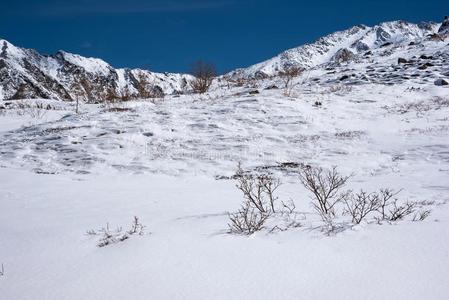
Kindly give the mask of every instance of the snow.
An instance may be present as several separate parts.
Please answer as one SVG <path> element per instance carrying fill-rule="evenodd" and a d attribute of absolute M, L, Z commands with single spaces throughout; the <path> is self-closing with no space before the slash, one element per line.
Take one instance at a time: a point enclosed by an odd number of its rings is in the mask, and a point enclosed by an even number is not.
<path fill-rule="evenodd" d="M 263 90 L 257 95 L 250 95 L 247 88 L 218 89 L 201 99 L 196 96 L 167 97 L 164 101 L 153 103 L 134 101 L 121 106 L 133 109 L 128 112 L 108 112 L 100 105 L 82 105 L 79 117 L 73 114 L 73 105 L 60 102 L 54 118 L 27 124 L 29 118 L 10 120 L 14 111 L 0 117 L 2 128 L 0 183 L 2 210 L 0 218 L 0 261 L 5 266 L 5 275 L 0 277 L 0 290 L 4 299 L 35 299 L 37 293 L 45 299 L 149 299 L 302 299 L 444 299 L 448 297 L 449 254 L 449 210 L 448 157 L 449 105 L 434 100 L 449 95 L 447 88 L 429 85 L 414 91 L 407 90 L 408 84 L 389 86 L 371 84 L 329 92 L 332 85 L 296 87 L 294 97 L 285 97 L 282 90 Z M 284 182 L 278 194 L 284 200 L 292 199 L 302 214 L 301 227 L 275 233 L 262 232 L 246 237 L 227 234 L 228 213 L 237 210 L 242 199 L 232 180 L 214 180 L 215 175 L 233 175 L 238 160 L 250 169 L 285 162 L 305 162 L 326 167 L 337 164 L 343 174 L 355 173 L 349 188 L 373 191 L 383 187 L 402 189 L 401 199 L 433 202 L 431 216 L 423 222 L 413 222 L 409 219 L 391 225 L 370 223 L 351 227 L 335 236 L 327 237 L 317 226 L 308 195 L 294 174 L 272 169 Z M 86 231 L 107 226 L 128 228 L 134 215 L 146 226 L 146 234 L 103 248 L 97 247 L 98 237 L 86 235 Z M 155 157 L 146 152 L 151 145 L 161 146 Z M 312 106 L 318 99 L 324 104 L 321 108 Z M 430 107 L 422 106 L 418 101 L 425 101 Z"/>
<path fill-rule="evenodd" d="M 444 299 L 449 295 L 448 278 L 448 206 L 439 207 L 430 220 L 421 223 L 407 222 L 396 225 L 371 225 L 359 227 L 330 238 L 308 228 L 268 235 L 263 233 L 248 237 L 231 236 L 223 233 L 227 221 L 225 211 L 235 209 L 240 198 L 232 183 L 200 177 L 186 178 L 140 175 L 98 176 L 76 180 L 62 176 L 43 175 L 38 176 L 22 171 L 0 169 L 2 200 L 2 206 L 8 214 L 0 214 L 1 253 L 6 275 L 0 278 L 0 286 L 4 299 L 34 299 L 38 296 L 47 299 L 211 299 L 391 299 Z M 151 233 L 122 243 L 103 248 L 96 247 L 96 238 L 85 235 L 86 230 L 103 226 L 108 222 L 112 226 L 127 226 L 133 215 L 138 215 Z M 283 188 L 293 194 L 297 189 L 296 185 Z M 298 197 L 301 207 L 308 206 Z"/>
<path fill-rule="evenodd" d="M 94 58 L 89 58 L 83 57 L 79 55 L 68 53 L 63 51 L 59 51 L 63 58 L 70 63 L 78 66 L 90 73 L 101 74 L 107 76 L 111 71 L 111 67 L 107 63 L 100 59 Z"/>
<path fill-rule="evenodd" d="M 0 262 L 4 267 L 4 275 L 0 274 L 0 299 L 7 299 L 284 299 L 384 299 L 413 300 L 449 298 L 449 180 L 449 87 L 433 85 L 434 80 L 443 76 L 448 62 L 447 42 L 421 41 L 417 47 L 401 44 L 372 49 L 372 56 L 338 65 L 317 65 L 296 79 L 291 94 L 287 96 L 280 78 L 272 78 L 229 88 L 219 77 L 206 95 L 168 95 L 164 99 L 142 100 L 104 104 L 80 104 L 80 114 L 75 114 L 75 103 L 41 99 L 2 102 L 0 112 Z M 300 163 L 327 168 L 335 165 L 342 174 L 352 174 L 347 189 L 373 192 L 385 187 L 397 190 L 399 202 L 414 201 L 419 203 L 419 210 L 432 210 L 425 221 L 413 221 L 412 215 L 398 222 L 365 221 L 358 225 L 351 224 L 349 216 L 338 216 L 341 232 L 325 235 L 323 223 L 312 207 L 310 196 L 299 181 L 295 166 Z M 279 216 L 274 216 L 261 231 L 249 236 L 228 234 L 229 214 L 239 209 L 243 198 L 230 176 L 234 175 L 238 162 L 251 172 L 269 172 L 283 181 L 277 194 L 283 202 L 292 201 L 296 207 L 295 219 L 301 226 L 274 231 Z M 128 229 L 134 216 L 138 216 L 145 229 L 145 233 L 105 247 L 97 247 L 100 236 L 86 233 L 106 227 Z M 334 35 L 332 45 L 320 54 L 310 53 L 310 63 L 319 64 L 322 58 L 350 45 L 373 28 L 361 27 Z M 184 75 L 155 73 L 132 69 L 130 73 L 144 72 L 150 82 L 161 80 L 164 90 L 177 89 Z M 69 58 L 91 72 L 105 72 L 102 63 L 74 56 Z M 381 24 L 385 31 L 405 27 L 415 38 L 423 33 L 409 23 Z M 127 69 L 117 71 L 119 90 L 127 87 Z M 34 109 L 20 108 L 38 105 L 45 108 L 45 114 L 37 116 Z M 274 69 L 282 58 L 275 58 L 265 67 Z M 415 62 L 398 65 L 398 56 Z M 418 67 L 431 61 L 432 65 L 423 70 Z M 52 64 L 43 63 L 52 74 Z M 420 58 L 424 53 L 433 59 Z"/>

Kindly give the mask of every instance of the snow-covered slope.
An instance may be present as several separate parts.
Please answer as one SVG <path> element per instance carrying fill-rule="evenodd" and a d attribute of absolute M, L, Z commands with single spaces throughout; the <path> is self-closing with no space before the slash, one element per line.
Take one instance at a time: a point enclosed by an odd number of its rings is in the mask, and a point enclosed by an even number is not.
<path fill-rule="evenodd" d="M 444 36 L 445 27 L 431 26 L 427 37 L 419 26 L 404 25 L 416 40 L 410 42 L 407 33 L 394 35 L 386 25 L 377 37 L 367 34 L 371 29 L 364 27 L 354 29 L 354 38 L 334 38 L 335 46 L 321 42 L 322 53 L 314 55 L 308 71 L 292 80 L 290 89 L 284 89 L 284 80 L 278 77 L 234 82 L 219 77 L 210 91 L 203 95 L 167 95 L 163 101 L 134 100 L 110 103 L 82 103 L 76 112 L 74 102 L 43 99 L 0 100 L 0 299 L 29 300 L 215 299 L 414 300 L 449 300 L 449 85 L 444 85 L 449 76 L 449 38 Z M 103 87 L 132 92 L 139 87 L 128 83 L 144 74 L 169 89 L 179 75 L 154 74 L 138 70 L 114 69 L 102 61 L 60 52 L 53 56 L 42 56 L 31 50 L 20 49 L 4 42 L 7 47 L 2 53 L 2 83 L 26 81 L 28 90 L 59 97 L 77 90 L 67 87 L 78 80 L 96 80 L 90 96 L 102 96 Z M 400 192 L 393 204 L 397 209 L 408 203 L 416 205 L 409 216 L 386 220 L 371 215 L 357 225 L 347 213 L 347 203 L 336 202 L 337 217 L 331 223 L 322 219 L 310 203 L 312 196 L 300 182 L 297 172 L 305 165 L 327 168 L 335 165 L 343 175 L 353 174 L 344 189 L 372 192 L 385 187 Z M 243 196 L 232 179 L 239 161 L 247 172 L 270 174 L 280 179 L 282 184 L 276 191 L 276 211 L 259 231 L 249 236 L 229 233 L 230 214 L 242 207 Z M 106 246 L 102 241 L 128 229 L 134 215 L 147 227 L 138 234 L 128 232 Z M 364 48 L 363 43 L 371 47 L 358 53 L 354 48 Z M 0 85 L 0 93 L 11 94 Z"/>
<path fill-rule="evenodd" d="M 185 81 L 188 75 L 149 72 L 145 70 L 115 69 L 101 59 L 84 57 L 59 50 L 55 55 L 42 55 L 33 50 L 20 48 L 13 45 L 5 40 L 0 40 L 0 99 L 45 98 L 66 100 L 100 101 L 117 99 L 144 98 L 166 94 L 170 94 L 181 91 L 185 85 Z"/>
<path fill-rule="evenodd" d="M 395 21 L 391 22 L 387 22 L 371 27 L 363 25 L 356 26 L 346 30 L 333 33 L 317 40 L 316 42 L 288 50 L 273 58 L 244 69 L 240 69 L 230 72 L 228 76 L 233 77 L 256 78 L 263 78 L 276 75 L 287 67 L 296 66 L 308 69 L 330 63 L 339 62 L 338 55 L 343 51 L 350 54 L 351 60 L 356 60 L 369 51 L 381 48 L 385 49 L 389 46 L 394 46 L 398 49 L 411 43 L 418 48 L 422 42 L 431 38 L 431 34 L 436 34 L 440 28 L 440 24 L 430 23 L 415 24 L 403 21 Z"/>

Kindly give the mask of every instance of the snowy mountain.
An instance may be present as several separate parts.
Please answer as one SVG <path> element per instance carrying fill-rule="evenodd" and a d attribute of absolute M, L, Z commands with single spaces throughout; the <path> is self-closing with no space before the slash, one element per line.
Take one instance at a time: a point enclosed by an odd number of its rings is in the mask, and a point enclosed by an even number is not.
<path fill-rule="evenodd" d="M 0 99 L 43 98 L 66 100 L 98 101 L 107 100 L 137 98 L 146 98 L 163 94 L 170 94 L 182 90 L 188 75 L 162 73 L 158 73 L 137 69 L 115 69 L 101 59 L 83 57 L 78 55 L 60 51 L 53 55 L 42 55 L 31 49 L 25 49 L 17 47 L 5 40 L 0 40 Z"/>
<path fill-rule="evenodd" d="M 137 69 L 115 69 L 101 59 L 84 57 L 59 50 L 55 55 L 42 55 L 34 50 L 19 48 L 4 40 L 0 40 L 0 99 L 40 98 L 66 100 L 80 100 L 88 102 L 111 100 L 125 100 L 140 98 L 158 97 L 164 94 L 179 93 L 186 89 L 188 79 L 190 75 L 163 73 L 158 73 Z M 437 51 L 437 56 L 443 55 L 442 65 L 449 52 L 443 39 L 449 32 L 449 20 L 446 16 L 442 24 L 428 22 L 417 24 L 401 21 L 386 22 L 372 27 L 361 25 L 323 37 L 313 43 L 288 50 L 273 58 L 247 68 L 233 71 L 223 76 L 231 79 L 266 78 L 274 76 L 287 67 L 296 66 L 311 70 L 333 70 L 338 67 L 350 65 L 363 65 L 366 70 L 379 62 L 390 63 L 405 55 L 412 54 L 422 55 L 428 48 Z M 352 77 L 352 73 L 343 76 Z M 416 61 L 418 65 L 424 62 Z"/>
<path fill-rule="evenodd" d="M 360 26 L 319 39 L 316 43 L 292 49 L 268 61 L 218 78 L 206 94 L 175 93 L 186 85 L 187 75 L 154 73 L 141 70 L 115 69 L 102 60 L 61 52 L 47 56 L 0 41 L 0 105 L 0 299 L 45 300 L 235 299 L 394 300 L 449 300 L 449 18 L 440 25 L 392 22 L 373 27 Z M 290 64 L 308 68 L 286 84 L 285 77 L 272 76 Z M 164 101 L 142 101 L 133 97 L 145 97 L 165 92 Z M 111 103 L 99 103 L 104 99 L 128 99 Z M 22 97 L 54 99 L 7 100 Z M 72 98 L 96 103 L 73 103 Z M 238 230 L 239 221 L 250 230 Z M 329 213 L 320 208 L 323 198 Z"/>
<path fill-rule="evenodd" d="M 438 34 L 446 34 L 449 20 L 445 19 L 443 25 L 430 22 L 426 23 L 415 24 L 404 21 L 399 21 L 387 22 L 371 27 L 363 25 L 358 25 L 346 30 L 333 33 L 317 40 L 316 42 L 288 50 L 275 57 L 244 69 L 238 69 L 226 75 L 232 77 L 253 78 L 264 78 L 276 75 L 287 67 L 296 66 L 308 69 L 329 65 L 335 65 L 350 61 L 359 61 L 369 56 L 374 52 L 379 56 L 389 55 L 410 45 L 416 48 L 422 48 L 422 43 L 428 40 L 438 39 Z"/>

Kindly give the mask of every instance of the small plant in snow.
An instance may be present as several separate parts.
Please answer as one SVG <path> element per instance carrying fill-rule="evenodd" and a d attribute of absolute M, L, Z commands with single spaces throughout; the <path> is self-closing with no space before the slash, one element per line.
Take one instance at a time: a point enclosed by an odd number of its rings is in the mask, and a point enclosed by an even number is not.
<path fill-rule="evenodd" d="M 299 178 L 304 187 L 313 194 L 312 201 L 313 199 L 312 205 L 321 217 L 323 221 L 327 221 L 332 220 L 336 215 L 336 205 L 341 202 L 344 198 L 348 196 L 348 192 L 341 192 L 341 190 L 345 185 L 350 176 L 343 176 L 338 172 L 336 167 L 334 167 L 330 170 L 324 170 L 321 168 L 316 168 L 309 166 L 302 166 L 299 174 Z"/>
<path fill-rule="evenodd" d="M 276 213 L 276 207 L 275 205 L 279 197 L 275 196 L 275 192 L 281 184 L 280 180 L 275 178 L 268 174 L 256 175 L 245 173 L 239 164 L 235 177 L 237 181 L 236 187 L 243 193 L 244 201 L 240 209 L 235 213 L 229 215 L 230 223 L 228 224 L 230 233 L 247 234 L 251 234 L 262 229 L 265 222 L 272 214 Z"/>
<path fill-rule="evenodd" d="M 412 220 L 416 222 L 417 221 L 423 221 L 430 215 L 431 211 L 432 210 L 424 210 L 422 211 L 416 212 Z"/>
<path fill-rule="evenodd" d="M 270 214 L 265 212 L 261 212 L 257 209 L 253 207 L 250 203 L 246 201 L 236 213 L 229 214 L 230 223 L 228 224 L 230 233 L 240 234 L 244 234 L 249 235 L 262 229 L 265 221 L 269 218 Z"/>
<path fill-rule="evenodd" d="M 143 235 L 144 233 L 145 226 L 141 224 L 137 216 L 134 216 L 133 221 L 131 227 L 131 228 L 128 232 L 128 234 L 132 235 L 134 234 Z"/>
<path fill-rule="evenodd" d="M 407 202 L 403 204 L 399 205 L 397 199 L 395 199 L 392 204 L 392 206 L 389 210 L 388 220 L 391 221 L 398 221 L 403 219 L 407 216 L 412 214 L 415 210 L 416 206 L 416 203 L 412 202 Z"/>
<path fill-rule="evenodd" d="M 398 200 L 395 196 L 401 191 L 396 192 L 391 189 L 382 189 L 378 192 L 369 193 L 363 190 L 359 192 L 355 193 L 351 191 L 339 192 L 342 190 L 350 176 L 341 176 L 335 167 L 327 171 L 320 168 L 315 168 L 308 166 L 304 166 L 300 172 L 300 180 L 306 189 L 312 192 L 312 205 L 320 216 L 325 225 L 325 231 L 328 233 L 334 232 L 340 225 L 335 222 L 337 214 L 336 207 L 343 204 L 343 215 L 347 215 L 351 217 L 351 224 L 359 224 L 370 216 L 380 224 L 383 221 L 392 222 L 402 220 L 415 212 L 418 203 L 414 202 L 406 202 L 400 204 Z M 415 213 L 413 221 L 421 221 L 428 217 L 430 210 Z"/>
<path fill-rule="evenodd" d="M 5 275 L 4 266 L 2 262 L 0 269 L 0 276 L 4 276 Z"/>
<path fill-rule="evenodd" d="M 105 228 L 103 228 L 97 231 L 93 230 L 89 230 L 85 233 L 88 235 L 95 236 L 100 235 L 101 237 L 97 244 L 98 247 L 102 247 L 124 241 L 128 239 L 134 235 L 143 235 L 145 227 L 141 222 L 140 224 L 139 218 L 135 216 L 129 230 L 124 233 L 121 227 L 119 227 L 115 230 L 111 230 L 108 223 Z"/>
<path fill-rule="evenodd" d="M 376 193 L 368 193 L 362 190 L 359 193 L 347 195 L 349 196 L 344 199 L 345 206 L 344 213 L 350 215 L 352 219 L 352 224 L 360 224 L 362 220 L 370 214 L 377 212 L 380 203 L 379 199 L 379 195 Z"/>

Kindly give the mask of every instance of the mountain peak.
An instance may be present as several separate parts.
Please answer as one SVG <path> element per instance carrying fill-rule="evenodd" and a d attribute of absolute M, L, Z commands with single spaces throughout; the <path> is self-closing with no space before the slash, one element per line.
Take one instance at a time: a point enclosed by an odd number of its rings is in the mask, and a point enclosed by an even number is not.
<path fill-rule="evenodd" d="M 445 16 L 443 21 L 438 31 L 439 34 L 449 34 L 449 16 Z"/>

